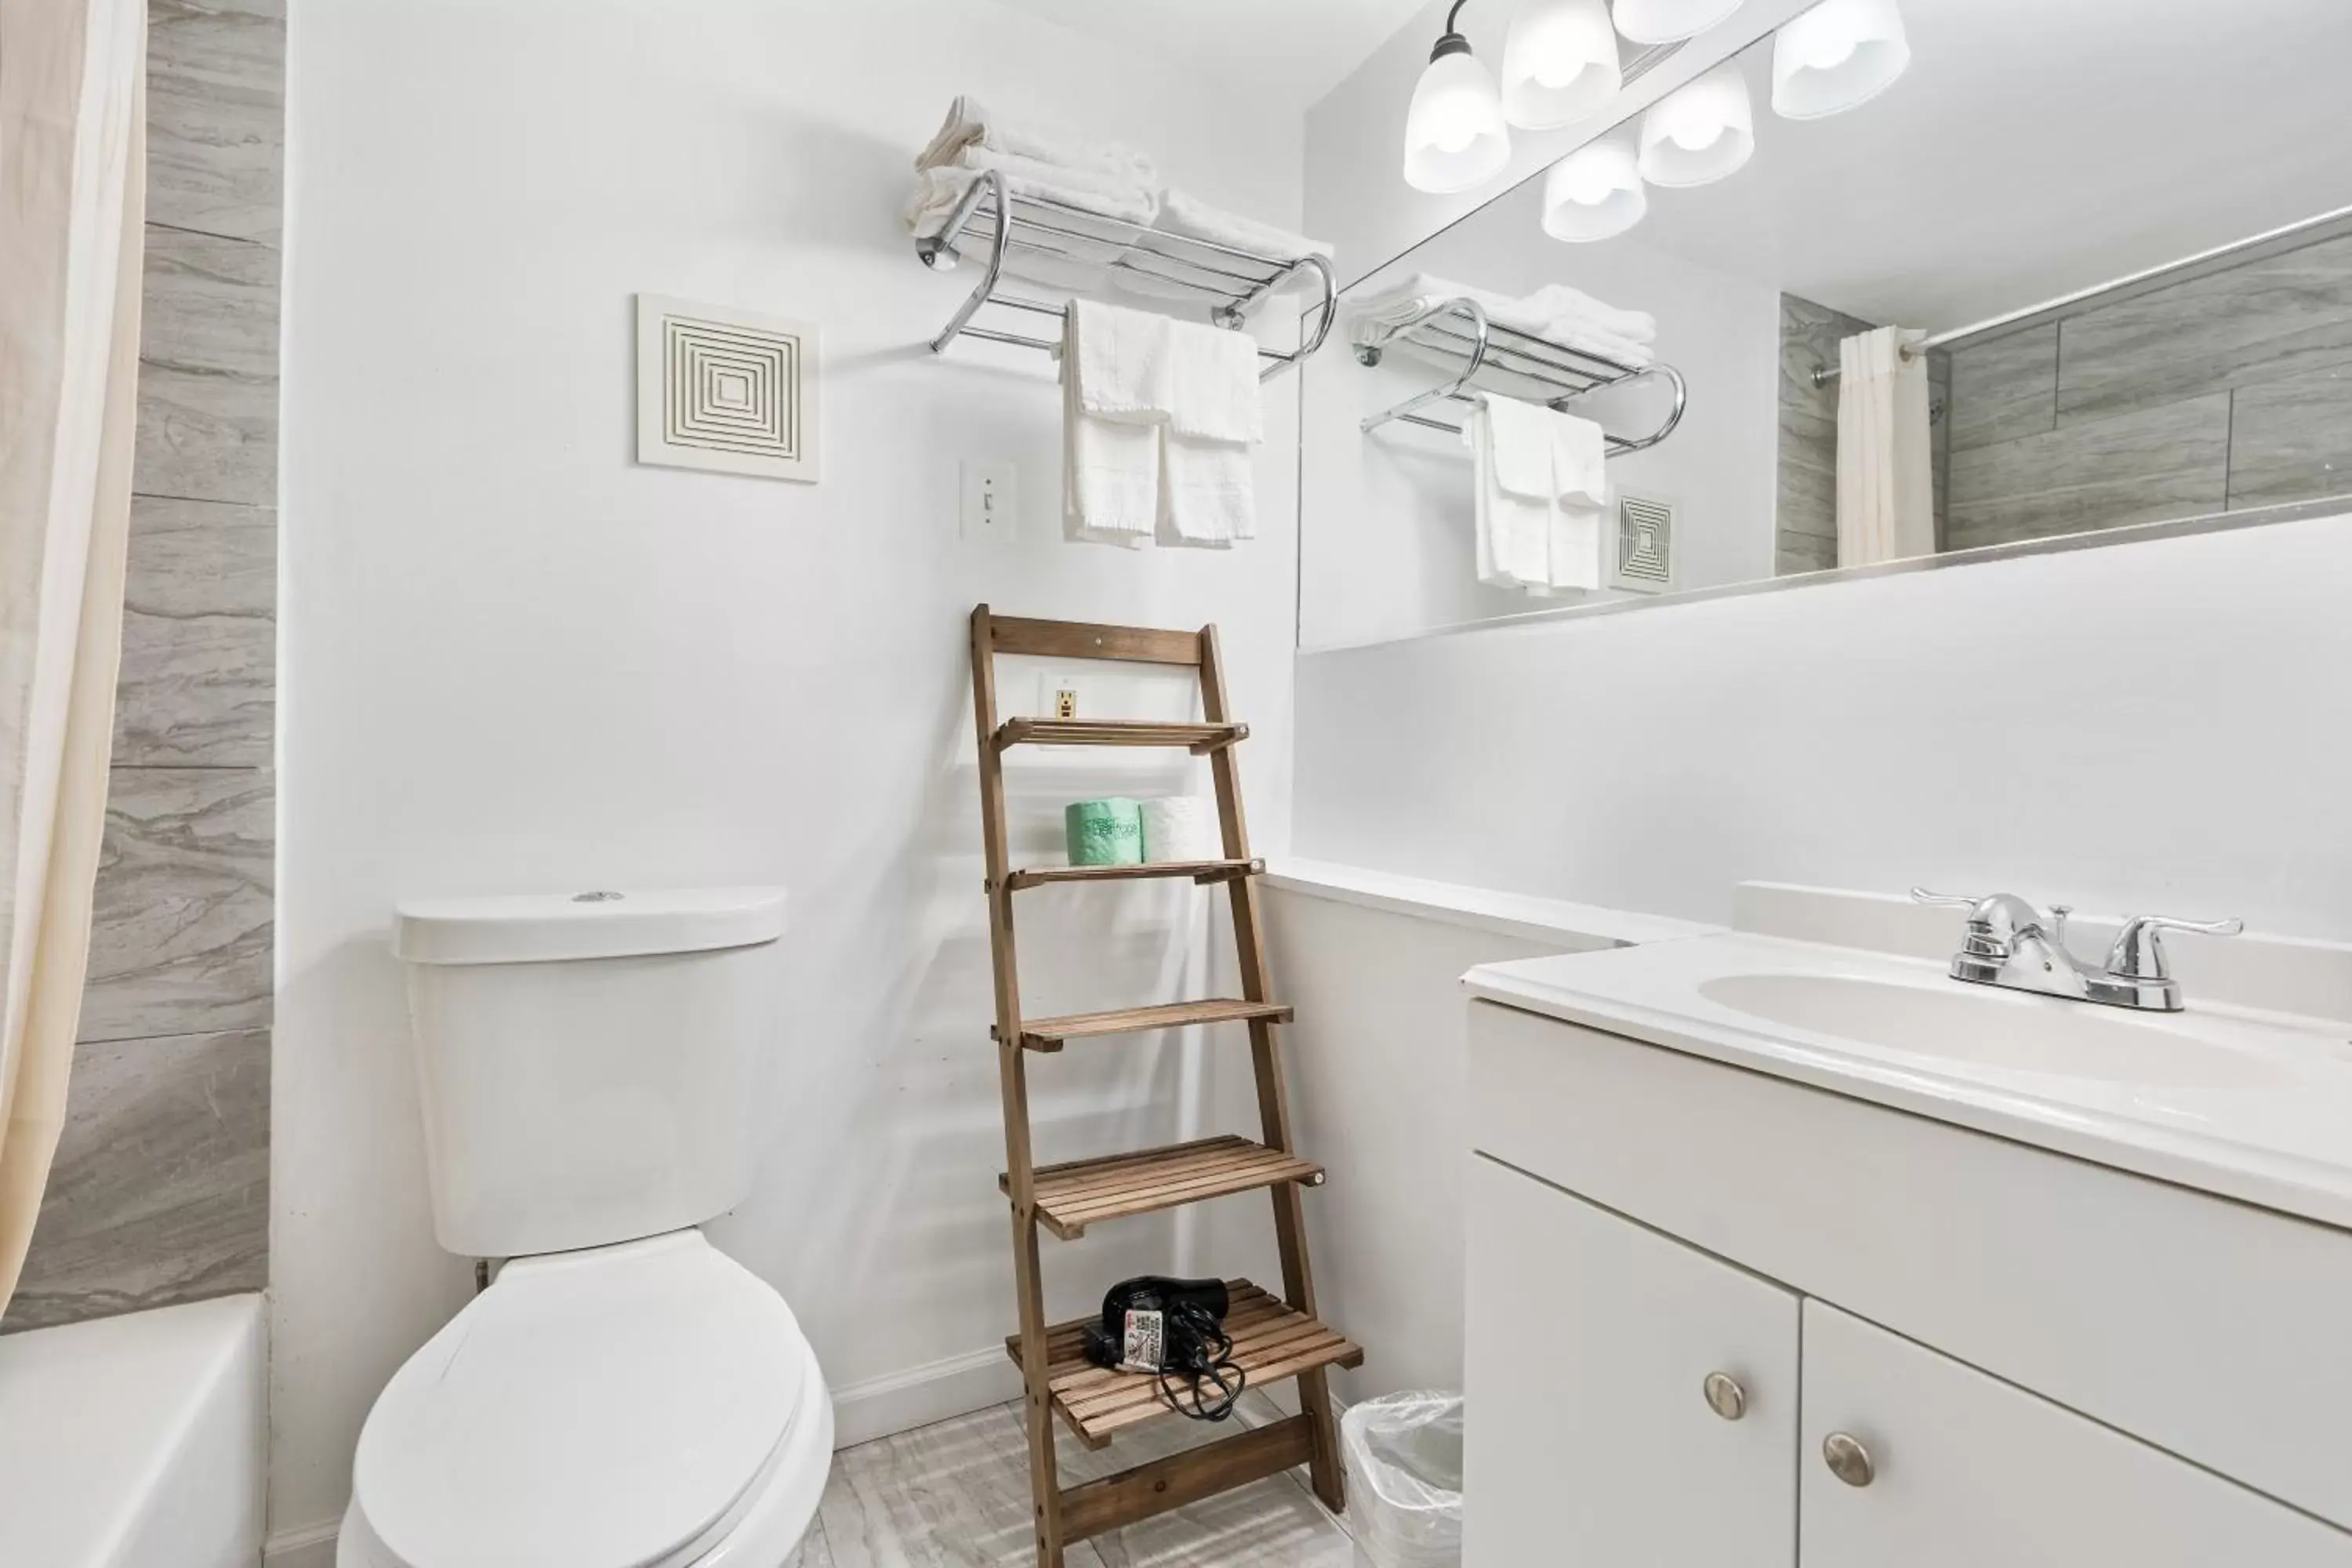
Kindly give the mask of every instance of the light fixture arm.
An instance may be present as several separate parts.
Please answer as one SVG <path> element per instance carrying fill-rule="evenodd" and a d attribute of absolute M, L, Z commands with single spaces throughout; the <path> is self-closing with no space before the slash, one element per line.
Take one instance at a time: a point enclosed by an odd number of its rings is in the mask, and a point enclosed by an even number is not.
<path fill-rule="evenodd" d="M 1454 0 L 1448 13 L 1444 31 L 1433 47 L 1430 58 L 1433 61 L 1448 54 L 1471 52 L 1468 41 L 1459 31 L 1457 25 L 1459 15 L 1469 0 Z"/>

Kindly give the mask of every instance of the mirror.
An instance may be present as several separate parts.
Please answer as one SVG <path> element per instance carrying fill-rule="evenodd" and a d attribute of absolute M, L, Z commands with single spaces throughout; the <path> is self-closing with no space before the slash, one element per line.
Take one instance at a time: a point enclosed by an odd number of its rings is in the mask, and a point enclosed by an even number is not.
<path fill-rule="evenodd" d="M 1346 289 L 1335 339 L 1303 376 L 1301 642 L 1311 648 L 1380 639 L 1515 615 L 1802 579 L 1831 569 L 1964 562 L 2299 515 L 2352 490 L 2352 157 L 2345 156 L 2343 62 L 2352 59 L 2352 5 L 2269 0 L 2222 7 L 2183 0 L 1898 0 L 1909 66 L 1866 102 L 1815 119 L 1775 111 L 1774 37 L 1760 38 L 1644 116 L 1635 115 Z M 1548 406 L 1599 426 L 1607 441 L 1602 496 L 1578 489 L 1592 435 L 1523 415 Z"/>

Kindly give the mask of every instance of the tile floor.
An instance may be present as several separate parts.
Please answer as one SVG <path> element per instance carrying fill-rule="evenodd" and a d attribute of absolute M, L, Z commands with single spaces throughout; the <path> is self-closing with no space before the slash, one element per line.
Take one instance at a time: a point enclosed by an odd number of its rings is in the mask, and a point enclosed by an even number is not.
<path fill-rule="evenodd" d="M 1011 1403 L 839 1452 L 816 1521 L 793 1568 L 1026 1568 L 1034 1562 L 1025 1441 L 1016 1404 Z M 1300 1472 L 1286 1473 L 1080 1543 L 1066 1554 L 1070 1568 L 1352 1568 L 1354 1546 L 1343 1528 L 1310 1493 Z M 1230 1428 L 1170 1419 L 1122 1436 L 1109 1448 L 1091 1452 L 1063 1433 L 1058 1452 L 1065 1486 L 1094 1479 L 1226 1434 Z M 1281 1415 L 1263 1394 L 1251 1393 L 1235 1418 L 1255 1425 Z"/>

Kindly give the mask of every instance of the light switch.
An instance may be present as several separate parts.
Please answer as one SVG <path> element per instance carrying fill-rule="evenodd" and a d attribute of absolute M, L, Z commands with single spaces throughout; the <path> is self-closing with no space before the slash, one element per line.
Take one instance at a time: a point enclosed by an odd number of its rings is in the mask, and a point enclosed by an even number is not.
<path fill-rule="evenodd" d="M 961 534 L 965 540 L 1005 543 L 1013 540 L 1017 506 L 1017 466 L 1011 462 L 966 460 L 961 466 Z"/>

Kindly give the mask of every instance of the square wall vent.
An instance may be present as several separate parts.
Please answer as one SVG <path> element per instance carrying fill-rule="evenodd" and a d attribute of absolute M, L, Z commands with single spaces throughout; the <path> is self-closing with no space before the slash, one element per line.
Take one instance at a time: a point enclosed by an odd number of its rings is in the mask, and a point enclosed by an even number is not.
<path fill-rule="evenodd" d="M 1617 495 L 1608 585 L 1613 589 L 1651 594 L 1671 592 L 1676 585 L 1677 504 L 1657 496 L 1622 490 Z"/>
<path fill-rule="evenodd" d="M 816 409 L 818 330 L 807 323 L 641 293 L 637 298 L 638 461 L 644 464 L 688 468 L 811 482 L 818 479 Z"/>

